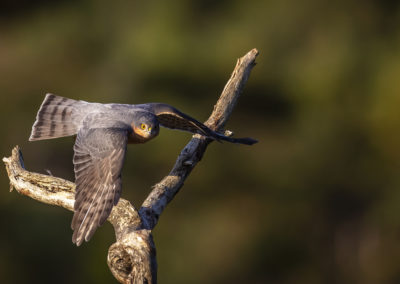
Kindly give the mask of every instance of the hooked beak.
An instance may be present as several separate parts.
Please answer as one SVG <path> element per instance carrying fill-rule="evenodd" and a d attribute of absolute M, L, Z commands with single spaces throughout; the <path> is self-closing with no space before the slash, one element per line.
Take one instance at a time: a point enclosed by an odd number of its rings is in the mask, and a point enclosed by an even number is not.
<path fill-rule="evenodd" d="M 156 126 L 156 127 L 151 128 L 151 127 L 145 130 L 147 130 L 149 134 L 149 136 L 154 137 L 158 135 L 159 131 L 159 127 Z"/>
<path fill-rule="evenodd" d="M 147 129 L 139 129 L 138 131 L 140 135 L 144 138 L 150 138 L 152 135 L 151 130 Z"/>

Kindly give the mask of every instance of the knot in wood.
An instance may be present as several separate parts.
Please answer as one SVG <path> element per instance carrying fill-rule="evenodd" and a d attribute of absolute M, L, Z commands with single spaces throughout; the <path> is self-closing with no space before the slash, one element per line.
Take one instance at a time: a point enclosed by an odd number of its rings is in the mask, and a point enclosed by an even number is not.
<path fill-rule="evenodd" d="M 107 261 L 110 269 L 115 278 L 121 283 L 129 283 L 130 274 L 132 270 L 133 264 L 131 258 L 129 254 L 123 247 L 120 243 L 115 243 L 109 248 Z"/>
<path fill-rule="evenodd" d="M 151 233 L 149 230 L 137 230 L 126 233 L 122 240 L 115 243 L 109 248 L 108 257 L 107 259 L 108 265 L 115 278 L 121 283 L 156 283 L 154 278 L 157 265 L 156 266 L 155 253 L 155 248 Z"/>

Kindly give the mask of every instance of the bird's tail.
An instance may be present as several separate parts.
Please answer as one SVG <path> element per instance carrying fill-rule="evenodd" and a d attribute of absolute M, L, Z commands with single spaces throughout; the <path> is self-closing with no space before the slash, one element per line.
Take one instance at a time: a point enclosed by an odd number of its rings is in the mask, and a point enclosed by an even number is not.
<path fill-rule="evenodd" d="M 55 138 L 73 135 L 77 133 L 77 126 L 73 120 L 73 113 L 78 105 L 82 104 L 82 102 L 58 96 L 51 94 L 47 94 L 37 114 L 35 123 L 33 125 L 31 134 L 28 141 L 32 141 Z"/>

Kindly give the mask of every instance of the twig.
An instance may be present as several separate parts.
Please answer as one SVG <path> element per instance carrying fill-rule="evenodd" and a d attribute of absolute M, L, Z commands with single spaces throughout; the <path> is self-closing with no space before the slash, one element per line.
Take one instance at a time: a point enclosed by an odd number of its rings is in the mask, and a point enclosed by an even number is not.
<path fill-rule="evenodd" d="M 178 192 L 191 171 L 201 159 L 208 145 L 212 141 L 199 135 L 194 135 L 190 142 L 186 145 L 178 157 L 174 166 L 170 173 L 154 186 L 151 192 L 142 205 L 139 211 L 127 200 L 121 199 L 113 209 L 108 219 L 115 229 L 116 241 L 109 249 L 107 260 L 108 265 L 115 278 L 122 283 L 156 283 L 157 267 L 155 253 L 155 248 L 151 233 L 166 206 Z M 75 184 L 69 181 L 52 176 L 35 173 L 25 170 L 21 152 L 17 145 L 12 151 L 11 157 L 3 158 L 10 181 L 10 190 L 14 188 L 20 193 L 47 204 L 61 206 L 73 212 Z M 255 48 L 239 59 L 233 72 L 213 110 L 212 114 L 206 122 L 207 126 L 216 131 L 221 131 L 229 118 L 254 65 L 258 51 Z"/>

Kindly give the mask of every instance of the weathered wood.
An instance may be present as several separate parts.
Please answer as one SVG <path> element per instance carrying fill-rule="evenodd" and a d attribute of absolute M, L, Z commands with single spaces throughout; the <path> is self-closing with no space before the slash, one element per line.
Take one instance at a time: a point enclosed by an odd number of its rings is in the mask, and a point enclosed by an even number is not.
<path fill-rule="evenodd" d="M 152 229 L 157 223 L 158 219 L 165 207 L 173 198 L 183 185 L 184 181 L 191 171 L 201 159 L 208 145 L 212 140 L 196 134 L 188 144 L 183 149 L 178 157 L 174 166 L 170 173 L 154 186 L 154 188 L 144 202 L 139 211 L 143 219 L 146 228 Z M 244 56 L 238 60 L 230 78 L 224 88 L 220 97 L 214 107 L 214 109 L 209 118 L 205 123 L 209 127 L 213 130 L 217 131 L 221 131 L 229 118 L 252 69 L 255 65 L 255 60 L 258 53 L 257 49 L 253 49 Z"/>
<path fill-rule="evenodd" d="M 121 199 L 111 212 L 108 221 L 113 225 L 117 241 L 109 247 L 107 262 L 112 273 L 117 280 L 122 283 L 156 283 L 157 268 L 155 247 L 152 236 L 152 230 L 156 225 L 160 216 L 167 205 L 178 192 L 183 185 L 185 180 L 196 165 L 201 159 L 208 145 L 212 140 L 196 134 L 180 153 L 173 168 L 168 175 L 155 185 L 149 195 L 143 203 L 139 211 L 127 200 Z M 10 181 L 10 190 L 14 188 L 20 193 L 47 204 L 58 205 L 73 212 L 75 188 L 75 184 L 69 181 L 52 176 L 30 172 L 25 169 L 21 152 L 17 145 L 12 151 L 12 155 L 7 158 L 3 158 Z M 254 65 L 258 51 L 254 49 L 238 60 L 234 70 L 213 110 L 212 114 L 206 122 L 207 126 L 216 131 L 221 131 L 229 118 Z"/>

